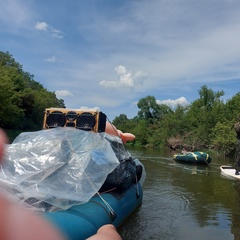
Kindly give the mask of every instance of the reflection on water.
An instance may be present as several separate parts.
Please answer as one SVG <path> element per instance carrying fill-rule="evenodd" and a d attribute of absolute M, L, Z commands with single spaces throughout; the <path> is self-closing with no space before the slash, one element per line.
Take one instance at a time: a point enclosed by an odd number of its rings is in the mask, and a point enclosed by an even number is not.
<path fill-rule="evenodd" d="M 163 153 L 158 150 L 146 149 L 130 149 L 131 154 L 142 161 L 146 168 L 147 176 L 144 186 L 144 194 L 142 206 L 123 224 L 119 231 L 124 240 L 160 239 L 167 240 L 204 239 L 213 240 L 240 239 L 240 181 L 238 182 L 224 178 L 220 172 L 219 165 L 234 164 L 234 159 L 223 159 L 214 157 L 210 166 L 200 165 L 192 165 L 173 162 L 171 153 Z"/>

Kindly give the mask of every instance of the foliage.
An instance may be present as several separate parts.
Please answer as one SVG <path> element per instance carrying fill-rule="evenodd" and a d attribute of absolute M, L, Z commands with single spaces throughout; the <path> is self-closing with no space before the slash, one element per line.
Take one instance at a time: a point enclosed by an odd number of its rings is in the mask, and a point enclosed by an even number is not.
<path fill-rule="evenodd" d="M 0 99 L 1 103 L 0 108 L 0 127 L 4 128 L 8 131 L 10 129 L 16 132 L 29 130 L 38 130 L 42 128 L 43 114 L 45 108 L 50 107 L 65 107 L 63 100 L 57 98 L 54 92 L 50 92 L 45 89 L 42 85 L 34 80 L 34 76 L 29 73 L 24 71 L 21 65 L 7 52 L 0 52 Z"/>
<path fill-rule="evenodd" d="M 149 122 L 152 123 L 156 120 L 158 120 L 164 117 L 164 115 L 171 111 L 171 110 L 167 105 L 161 104 L 162 105 L 157 104 L 155 97 L 151 96 L 147 96 L 147 97 L 140 99 L 137 105 L 140 110 L 139 109 L 138 116 L 139 118 L 144 119 Z"/>
<path fill-rule="evenodd" d="M 211 137 L 211 143 L 214 147 L 214 149 L 222 151 L 227 155 L 231 154 L 234 151 L 236 143 L 236 133 L 233 127 L 234 124 L 230 122 L 228 122 L 222 123 L 218 122 L 213 129 Z"/>
<path fill-rule="evenodd" d="M 225 104 L 221 98 L 225 95 L 223 91 L 218 91 L 216 92 L 204 85 L 203 85 L 198 92 L 200 97 L 187 106 L 177 106 L 174 110 L 165 104 L 158 104 L 154 96 L 148 96 L 139 100 L 138 105 L 139 110 L 137 116 L 132 119 L 127 119 L 127 116 L 123 114 L 115 118 L 113 122 L 116 127 L 126 132 L 130 132 L 136 135 L 136 139 L 133 144 L 151 147 L 165 147 L 170 145 L 171 139 L 175 139 L 174 142 L 183 144 L 194 150 L 213 149 L 223 152 L 225 155 L 234 154 L 236 141 L 236 134 L 233 127 L 236 122 L 240 120 L 240 93 L 227 100 Z"/>
<path fill-rule="evenodd" d="M 125 114 L 120 114 L 119 117 L 116 117 L 113 122 L 114 125 L 118 126 L 119 129 L 121 129 L 121 131 L 125 132 L 129 129 L 131 129 L 131 121 L 129 121 L 129 120 Z"/>
<path fill-rule="evenodd" d="M 226 102 L 226 119 L 230 121 L 232 120 L 234 121 L 238 121 L 240 118 L 240 92 L 239 92 Z"/>

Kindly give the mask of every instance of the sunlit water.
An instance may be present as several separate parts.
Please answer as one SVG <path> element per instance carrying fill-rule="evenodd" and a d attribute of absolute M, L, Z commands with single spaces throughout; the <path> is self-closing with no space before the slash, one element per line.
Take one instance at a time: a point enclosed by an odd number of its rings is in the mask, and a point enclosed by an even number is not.
<path fill-rule="evenodd" d="M 119 232 L 124 240 L 141 240 L 146 239 L 179 240 L 194 239 L 221 240 L 240 239 L 240 181 L 229 180 L 221 175 L 219 166 L 229 164 L 234 165 L 234 159 L 226 159 L 218 157 L 214 157 L 210 166 L 195 166 L 187 164 L 176 163 L 172 159 L 172 152 L 166 152 L 164 153 L 158 150 L 146 149 L 129 149 L 133 156 L 141 160 L 146 169 L 147 175 L 143 188 L 144 192 L 143 203 L 120 228 Z"/>

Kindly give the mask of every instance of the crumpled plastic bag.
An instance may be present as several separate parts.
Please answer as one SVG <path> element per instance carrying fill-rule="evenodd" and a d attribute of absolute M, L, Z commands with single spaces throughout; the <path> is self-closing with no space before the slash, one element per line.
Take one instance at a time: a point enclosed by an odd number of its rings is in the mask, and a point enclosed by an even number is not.
<path fill-rule="evenodd" d="M 13 143 L 6 146 L 4 163 L 0 167 L 0 184 L 4 190 L 19 199 L 20 203 L 29 203 L 40 209 L 45 211 L 47 206 L 51 206 L 48 211 L 59 209 L 67 209 L 74 205 L 88 202 L 98 191 L 104 182 L 110 172 L 111 172 L 119 165 L 119 161 L 111 146 L 110 142 L 105 138 L 103 134 L 79 130 L 72 128 L 53 128 L 53 129 L 22 133 L 15 139 Z"/>

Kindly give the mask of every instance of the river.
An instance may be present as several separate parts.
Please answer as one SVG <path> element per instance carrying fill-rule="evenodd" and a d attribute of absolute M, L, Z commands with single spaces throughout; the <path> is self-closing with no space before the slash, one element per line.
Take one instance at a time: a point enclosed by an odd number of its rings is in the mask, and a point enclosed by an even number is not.
<path fill-rule="evenodd" d="M 143 200 L 142 204 L 124 223 L 118 231 L 124 240 L 184 240 L 189 239 L 200 240 L 204 239 L 211 240 L 240 240 L 240 181 L 230 180 L 221 175 L 219 166 L 228 164 L 233 165 L 235 160 L 212 155 L 212 163 L 208 166 L 195 166 L 187 164 L 176 163 L 172 158 L 173 152 L 168 151 L 164 152 L 157 149 L 129 149 L 128 147 L 129 152 L 143 163 L 145 167 L 147 175 L 143 188 Z"/>

